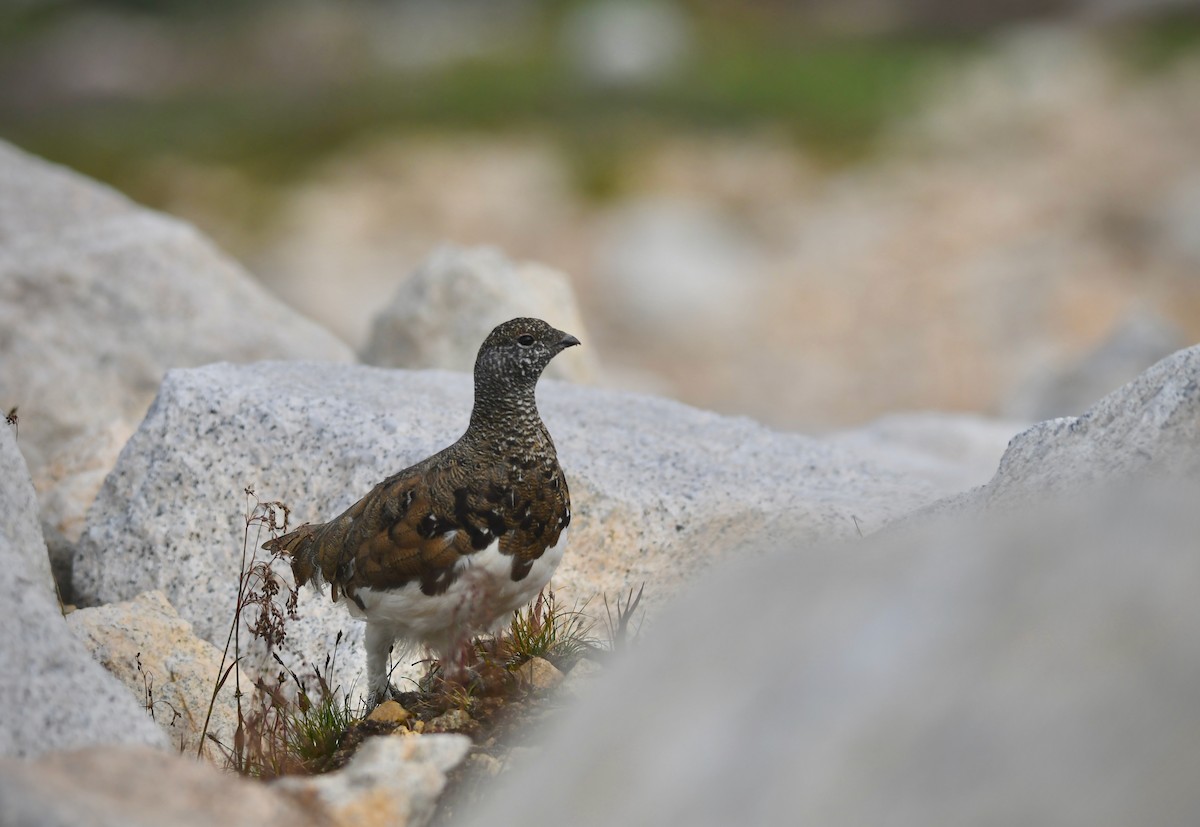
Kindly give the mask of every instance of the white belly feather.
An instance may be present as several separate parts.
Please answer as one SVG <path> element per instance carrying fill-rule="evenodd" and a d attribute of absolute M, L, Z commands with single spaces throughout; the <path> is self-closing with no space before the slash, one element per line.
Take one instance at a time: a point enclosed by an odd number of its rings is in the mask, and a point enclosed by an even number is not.
<path fill-rule="evenodd" d="M 516 582 L 511 577 L 513 557 L 500 553 L 498 539 L 486 548 L 462 558 L 458 563 L 459 575 L 443 594 L 427 595 L 421 591 L 419 581 L 392 590 L 357 589 L 356 595 L 363 603 L 362 609 L 352 601 L 345 601 L 352 615 L 389 629 L 392 637 L 427 646 L 436 652 L 445 655 L 471 635 L 494 630 L 509 620 L 512 612 L 530 602 L 549 581 L 563 554 L 566 536 L 564 531 L 555 547 L 549 548 L 536 560 L 525 578 Z"/>

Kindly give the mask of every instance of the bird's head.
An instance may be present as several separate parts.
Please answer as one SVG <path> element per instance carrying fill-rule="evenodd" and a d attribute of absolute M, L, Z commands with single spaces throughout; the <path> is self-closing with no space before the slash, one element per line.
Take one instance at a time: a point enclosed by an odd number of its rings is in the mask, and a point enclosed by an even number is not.
<path fill-rule="evenodd" d="M 535 384 L 545 368 L 556 355 L 569 347 L 581 344 L 577 338 L 553 327 L 544 321 L 534 318 L 516 318 L 496 326 L 480 347 L 475 366 L 476 384 L 485 379 L 489 385 L 494 380 L 518 386 Z"/>

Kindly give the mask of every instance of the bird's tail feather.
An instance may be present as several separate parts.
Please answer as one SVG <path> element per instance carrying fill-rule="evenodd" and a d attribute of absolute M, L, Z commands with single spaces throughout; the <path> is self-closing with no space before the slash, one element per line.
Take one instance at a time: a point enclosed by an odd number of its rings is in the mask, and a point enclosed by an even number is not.
<path fill-rule="evenodd" d="M 297 586 L 309 583 L 319 587 L 322 580 L 322 572 L 317 559 L 318 545 L 315 540 L 320 525 L 304 524 L 296 530 L 263 543 L 262 549 L 275 553 L 283 553 L 291 556 L 291 566 Z"/>

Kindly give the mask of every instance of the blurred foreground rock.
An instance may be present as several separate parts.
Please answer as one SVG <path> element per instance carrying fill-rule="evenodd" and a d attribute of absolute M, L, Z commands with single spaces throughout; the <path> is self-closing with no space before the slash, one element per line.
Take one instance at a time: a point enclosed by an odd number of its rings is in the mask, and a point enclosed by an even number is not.
<path fill-rule="evenodd" d="M 52 755 L 33 763 L 0 760 L 0 823 L 8 827 L 211 827 L 332 827 L 324 813 L 303 799 L 277 793 L 260 782 L 243 779 L 184 757 L 142 747 L 100 747 Z"/>
<path fill-rule="evenodd" d="M 989 526 L 976 522 L 908 537 L 889 535 L 841 548 L 814 548 L 802 543 L 744 565 L 724 568 L 643 636 L 641 649 L 600 679 L 547 739 L 542 757 L 495 794 L 467 825 L 516 823 L 553 826 L 569 811 L 572 824 L 887 824 L 899 827 L 938 825 L 1176 825 L 1200 810 L 1200 712 L 1193 701 L 1200 689 L 1200 609 L 1193 596 L 1200 586 L 1195 487 L 1186 496 L 1132 506 L 1117 500 Z"/>
<path fill-rule="evenodd" d="M 368 739 L 361 745 L 348 765 L 343 770 L 316 777 L 291 777 L 280 780 L 275 787 L 319 803 L 338 827 L 419 827 L 429 822 L 446 781 L 446 774 L 463 760 L 470 746 L 470 739 L 464 735 L 440 734 L 427 736 L 395 735 Z"/>
<path fill-rule="evenodd" d="M 222 643 L 232 614 L 242 549 L 247 485 L 263 500 L 283 500 L 291 507 L 293 525 L 333 517 L 382 479 L 449 444 L 464 431 L 471 404 L 471 379 L 461 373 L 392 371 L 313 364 L 267 363 L 249 366 L 220 365 L 169 372 L 154 405 L 102 489 L 80 540 L 74 585 L 87 605 L 121 600 L 158 588 L 205 639 Z M 740 554 L 756 539 L 775 537 L 822 539 L 872 530 L 918 507 L 987 479 L 949 454 L 938 456 L 917 446 L 873 444 L 868 451 L 770 430 L 748 420 L 726 418 L 665 400 L 543 381 L 540 405 L 572 487 L 574 513 L 566 556 L 554 583 L 565 605 L 646 584 L 647 606 L 660 606 L 682 583 L 723 555 Z M 360 691 L 362 627 L 326 596 L 305 589 L 285 646 L 295 665 L 331 653 L 339 630 L 347 632 L 337 662 L 344 691 Z M 251 551 L 267 538 L 251 532 Z"/>
<path fill-rule="evenodd" d="M 134 743 L 164 745 L 166 740 L 134 696 L 95 661 L 69 630 L 56 598 L 45 546 L 41 538 L 31 481 L 8 425 L 0 430 L 0 539 L 0 664 L 0 705 L 4 722 L 0 729 L 0 755 L 26 757 L 51 751 L 102 743 Z"/>
<path fill-rule="evenodd" d="M 72 542 L 82 528 L 83 515 L 123 441 L 140 420 L 167 368 L 228 360 L 287 358 L 353 361 L 349 347 L 281 304 L 188 224 L 139 207 L 111 189 L 0 143 L 0 368 L 1 408 L 20 407 L 20 445 L 36 481 L 51 542 Z"/>
<path fill-rule="evenodd" d="M 403 281 L 389 304 L 375 318 L 362 358 L 365 363 L 383 367 L 436 368 L 472 372 L 479 345 L 497 324 L 525 315 L 543 319 L 556 327 L 573 334 L 586 343 L 589 338 L 567 275 L 533 262 L 514 262 L 494 247 L 464 248 L 446 245 L 435 250 L 412 275 Z M 552 362 L 545 374 L 550 377 L 585 382 L 596 380 L 597 360 L 594 347 L 569 352 Z"/>
<path fill-rule="evenodd" d="M 449 771 L 461 761 L 470 743 L 464 735 L 378 737 L 365 741 L 346 768 L 317 777 L 290 777 L 271 784 L 240 777 L 187 757 L 139 746 L 110 746 L 48 755 L 33 763 L 0 759 L 0 824 L 8 827 L 197 827 L 217 824 L 229 827 L 384 827 L 421 827 L 429 821 Z"/>
<path fill-rule="evenodd" d="M 845 546 L 816 546 L 800 538 L 766 555 L 726 565 L 660 618 L 631 657 L 604 675 L 548 739 L 542 756 L 502 788 L 467 824 L 556 825 L 567 811 L 573 824 L 883 824 L 918 827 L 968 824 L 1175 825 L 1200 811 L 1200 710 L 1193 701 L 1200 691 L 1199 510 L 1200 347 L 1175 354 L 1077 419 L 1046 422 L 1014 440 L 992 485 L 964 496 L 977 510 L 931 509 L 924 518 Z"/>

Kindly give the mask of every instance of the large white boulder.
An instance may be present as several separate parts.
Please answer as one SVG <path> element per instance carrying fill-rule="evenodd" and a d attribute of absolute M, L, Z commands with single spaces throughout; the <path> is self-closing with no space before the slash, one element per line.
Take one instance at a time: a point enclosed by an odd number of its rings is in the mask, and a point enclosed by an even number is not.
<path fill-rule="evenodd" d="M 268 294 L 236 264 L 188 224 L 140 207 L 108 188 L 0 142 L 0 368 L 1 408 L 19 407 L 21 448 L 37 481 L 47 526 L 70 543 L 82 527 L 82 516 L 126 434 L 136 427 L 167 368 L 224 360 L 243 361 L 271 358 L 353 361 L 350 347 Z M 70 495 L 55 494 L 61 484 Z"/>
<path fill-rule="evenodd" d="M 169 372 L 149 413 L 104 484 L 79 544 L 74 586 L 86 604 L 124 600 L 149 589 L 161 589 L 202 638 L 223 642 L 233 613 L 242 548 L 246 487 L 253 487 L 260 499 L 286 501 L 294 524 L 330 519 L 367 492 L 376 482 L 454 441 L 466 427 L 472 394 L 470 376 L 443 372 L 412 372 L 316 364 L 266 363 L 248 366 L 218 365 Z M 592 389 L 545 380 L 539 390 L 541 408 L 571 485 L 574 512 L 566 556 L 554 582 L 564 602 L 599 598 L 646 582 L 647 605 L 658 608 L 682 583 L 716 559 L 745 549 L 752 539 L 853 536 L 983 479 L 947 473 L 954 461 L 878 447 L 869 452 L 768 429 L 749 420 L 724 417 L 658 398 Z M 286 646 L 294 662 L 321 662 L 341 629 L 349 634 L 337 659 L 344 688 L 351 689 L 360 674 L 361 628 L 323 595 L 304 590 Z M 267 537 L 251 533 L 251 550 Z"/>
<path fill-rule="evenodd" d="M 1200 811 L 1200 710 L 1193 701 L 1200 690 L 1200 625 L 1197 486 L 1169 507 L 1131 508 L 1117 497 L 1091 507 L 1026 513 L 989 530 L 979 519 L 913 536 L 889 533 L 847 545 L 813 547 L 801 540 L 764 558 L 725 566 L 642 635 L 631 657 L 613 665 L 548 733 L 539 756 L 485 800 L 464 827 L 512 823 L 549 827 L 569 812 L 572 825 L 651 824 L 885 824 L 901 827 L 936 825 L 1174 825 Z"/>
<path fill-rule="evenodd" d="M 107 743 L 135 743 L 165 746 L 165 739 L 134 695 L 99 665 L 69 631 L 58 604 L 38 523 L 32 483 L 8 426 L 0 428 L 0 538 L 0 661 L 6 665 L 0 672 L 0 756 L 31 757 L 53 750 Z"/>

